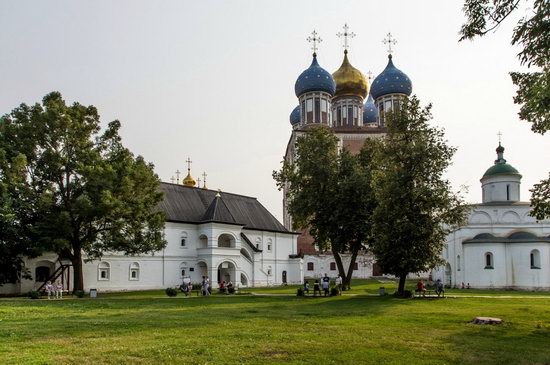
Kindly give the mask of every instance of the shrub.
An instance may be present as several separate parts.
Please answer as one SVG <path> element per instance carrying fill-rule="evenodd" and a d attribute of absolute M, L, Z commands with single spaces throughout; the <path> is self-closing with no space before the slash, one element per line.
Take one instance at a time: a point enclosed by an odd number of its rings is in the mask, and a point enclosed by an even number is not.
<path fill-rule="evenodd" d="M 198 283 L 194 283 L 196 284 L 192 284 L 192 290 L 200 291 L 202 288 L 202 284 Z"/>
<path fill-rule="evenodd" d="M 396 292 L 393 294 L 395 297 L 408 299 L 409 298 L 413 298 L 414 296 L 413 291 L 409 290 L 404 290 L 402 294 L 401 294 L 398 292 Z"/>
<path fill-rule="evenodd" d="M 299 296 L 299 297 L 304 296 L 304 292 L 303 288 L 298 288 L 297 291 L 296 295 Z"/>
<path fill-rule="evenodd" d="M 173 288 L 167 288 L 165 291 L 167 295 L 167 296 L 172 297 L 176 297 L 177 295 L 177 290 Z"/>
<path fill-rule="evenodd" d="M 340 295 L 340 292 L 338 288 L 336 287 L 332 287 L 330 291 L 330 296 L 336 296 Z"/>
<path fill-rule="evenodd" d="M 35 290 L 31 291 L 30 291 L 28 295 L 30 299 L 40 299 L 40 293 L 37 291 L 33 291 Z"/>
<path fill-rule="evenodd" d="M 73 295 L 79 298 L 83 298 L 85 296 L 85 292 L 82 290 L 75 290 L 73 293 Z"/>
<path fill-rule="evenodd" d="M 235 293 L 235 289 L 232 285 L 231 287 L 227 288 L 228 293 L 230 294 L 234 294 Z"/>

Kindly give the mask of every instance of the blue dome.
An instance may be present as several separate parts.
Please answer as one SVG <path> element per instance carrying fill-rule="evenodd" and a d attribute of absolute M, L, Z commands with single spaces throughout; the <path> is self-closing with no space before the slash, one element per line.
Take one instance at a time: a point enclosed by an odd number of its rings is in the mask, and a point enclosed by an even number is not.
<path fill-rule="evenodd" d="M 374 79 L 371 88 L 371 93 L 375 100 L 382 96 L 395 93 L 404 94 L 408 96 L 412 93 L 412 83 L 408 76 L 394 66 L 391 55 L 388 55 L 389 60 L 387 65 L 383 72 Z"/>
<path fill-rule="evenodd" d="M 314 91 L 321 91 L 326 92 L 333 96 L 335 92 L 336 86 L 335 82 L 331 74 L 321 67 L 320 67 L 314 53 L 313 60 L 309 68 L 302 72 L 296 81 L 295 86 L 295 95 L 298 97 L 307 92 Z"/>
<path fill-rule="evenodd" d="M 367 124 L 376 123 L 378 118 L 378 111 L 375 105 L 374 100 L 371 94 L 370 93 L 367 100 L 365 103 L 363 110 L 363 125 Z"/>
<path fill-rule="evenodd" d="M 301 119 L 301 114 L 300 107 L 299 105 L 295 107 L 291 113 L 289 118 L 290 120 L 291 125 L 294 125 L 300 123 Z"/>

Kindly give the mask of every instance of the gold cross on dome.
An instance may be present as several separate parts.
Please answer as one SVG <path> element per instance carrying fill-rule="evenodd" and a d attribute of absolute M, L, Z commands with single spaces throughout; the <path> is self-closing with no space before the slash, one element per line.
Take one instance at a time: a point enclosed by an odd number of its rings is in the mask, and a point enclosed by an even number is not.
<path fill-rule="evenodd" d="M 346 22 L 344 26 L 343 25 L 344 32 L 342 33 L 338 32 L 336 35 L 340 38 L 344 37 L 343 38 L 343 42 L 344 42 L 343 46 L 345 53 L 347 53 L 349 46 L 349 39 L 350 39 L 356 36 L 356 34 L 352 32 L 348 32 L 349 28 Z"/>
<path fill-rule="evenodd" d="M 397 40 L 395 40 L 391 34 L 392 33 L 388 33 L 386 38 L 382 41 L 383 43 L 388 45 L 388 53 L 391 55 L 393 51 L 392 46 L 393 44 L 394 46 L 397 42 Z"/>
<path fill-rule="evenodd" d="M 188 158 L 185 162 L 187 163 L 188 167 L 188 172 L 190 172 L 190 167 L 192 162 L 189 157 Z"/>
<path fill-rule="evenodd" d="M 318 44 L 322 42 L 322 40 L 318 35 L 318 34 L 314 29 L 312 33 L 312 36 L 308 37 L 307 40 L 308 42 L 312 43 L 312 47 L 313 53 L 315 56 L 318 49 Z"/>

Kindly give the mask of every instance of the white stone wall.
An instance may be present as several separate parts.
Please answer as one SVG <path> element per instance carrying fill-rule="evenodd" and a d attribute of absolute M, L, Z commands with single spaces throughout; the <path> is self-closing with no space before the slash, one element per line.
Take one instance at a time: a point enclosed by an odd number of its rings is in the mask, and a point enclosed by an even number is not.
<path fill-rule="evenodd" d="M 321 254 L 317 255 L 304 255 L 304 260 L 303 269 L 305 278 L 319 278 L 323 277 L 325 273 L 330 277 L 333 278 L 337 277 L 339 273 L 336 265 L 335 270 L 331 270 L 330 267 L 332 262 L 336 263 L 333 255 L 329 254 Z M 373 256 L 369 254 L 359 254 L 356 259 L 358 266 L 358 270 L 354 270 L 352 276 L 354 278 L 370 278 L 373 274 Z M 347 272 L 351 258 L 351 255 L 342 255 L 343 264 Z M 314 266 L 314 270 L 308 270 L 308 263 L 313 263 Z"/>

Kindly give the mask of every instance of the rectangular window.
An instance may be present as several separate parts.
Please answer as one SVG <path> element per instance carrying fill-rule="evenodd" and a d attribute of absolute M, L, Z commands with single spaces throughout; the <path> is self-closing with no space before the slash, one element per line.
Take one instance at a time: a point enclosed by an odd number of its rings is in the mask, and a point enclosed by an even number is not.
<path fill-rule="evenodd" d="M 384 107 L 386 112 L 391 111 L 392 107 L 392 102 L 390 99 L 389 101 L 385 101 L 384 103 Z"/>
<path fill-rule="evenodd" d="M 307 265 L 307 270 L 309 271 L 313 271 L 314 269 L 314 263 L 312 262 L 308 262 Z"/>
<path fill-rule="evenodd" d="M 357 261 L 356 263 L 355 261 L 353 270 L 359 270 L 358 265 Z"/>
<path fill-rule="evenodd" d="M 313 110 L 313 100 L 311 99 L 307 99 L 306 102 L 306 108 L 307 112 L 312 112 Z"/>
<path fill-rule="evenodd" d="M 267 246 L 267 250 L 270 251 L 271 251 L 271 244 L 268 244 Z"/>
<path fill-rule="evenodd" d="M 353 107 L 349 106 L 351 107 L 346 108 L 348 109 L 348 121 L 347 121 L 349 125 L 353 125 Z"/>
<path fill-rule="evenodd" d="M 320 117 L 320 98 L 316 97 L 315 100 L 315 122 L 318 123 L 319 123 L 321 118 Z"/>
<path fill-rule="evenodd" d="M 327 101 L 324 99 L 322 99 L 321 102 L 321 111 L 323 112 L 325 112 L 329 111 L 327 109 Z"/>
<path fill-rule="evenodd" d="M 342 117 L 341 108 L 339 105 L 337 108 L 337 125 L 341 125 L 342 121 Z"/>
<path fill-rule="evenodd" d="M 510 200 L 510 186 L 509 183 L 506 187 L 506 196 L 507 196 L 506 200 Z"/>
<path fill-rule="evenodd" d="M 330 265 L 330 270 L 332 271 L 336 270 L 336 264 L 335 262 L 331 262 Z"/>

